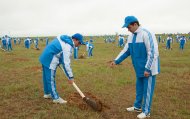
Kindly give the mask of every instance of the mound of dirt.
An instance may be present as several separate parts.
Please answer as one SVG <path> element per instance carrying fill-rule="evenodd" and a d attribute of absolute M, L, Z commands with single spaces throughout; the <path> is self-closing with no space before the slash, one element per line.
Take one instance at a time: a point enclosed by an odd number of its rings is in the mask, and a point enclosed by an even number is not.
<path fill-rule="evenodd" d="M 68 104 L 77 106 L 79 108 L 82 110 L 87 110 L 92 109 L 90 105 L 89 105 L 84 101 L 83 100 L 81 96 L 80 97 L 79 93 L 75 92 L 76 93 L 72 93 L 69 97 L 68 102 Z M 86 92 L 83 94 L 91 100 L 95 102 L 97 106 L 96 112 L 97 111 L 101 112 L 104 111 L 106 109 L 110 109 L 110 107 L 105 104 L 101 101 L 100 100 L 100 99 L 88 92 Z"/>
<path fill-rule="evenodd" d="M 83 54 L 79 56 L 79 59 L 85 59 L 86 58 L 85 55 L 83 55 Z"/>

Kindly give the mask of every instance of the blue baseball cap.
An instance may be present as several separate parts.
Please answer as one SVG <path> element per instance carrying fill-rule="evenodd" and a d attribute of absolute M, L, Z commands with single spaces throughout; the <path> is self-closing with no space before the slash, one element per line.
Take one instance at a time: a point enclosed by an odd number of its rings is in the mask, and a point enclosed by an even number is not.
<path fill-rule="evenodd" d="M 75 39 L 79 41 L 81 45 L 85 45 L 85 43 L 83 41 L 83 36 L 81 34 L 77 33 L 73 35 L 72 38 L 73 39 Z"/>
<path fill-rule="evenodd" d="M 136 17 L 132 16 L 129 16 L 125 17 L 125 19 L 124 24 L 122 28 L 125 28 L 126 26 L 126 28 L 132 23 L 137 21 L 138 23 L 138 19 Z"/>

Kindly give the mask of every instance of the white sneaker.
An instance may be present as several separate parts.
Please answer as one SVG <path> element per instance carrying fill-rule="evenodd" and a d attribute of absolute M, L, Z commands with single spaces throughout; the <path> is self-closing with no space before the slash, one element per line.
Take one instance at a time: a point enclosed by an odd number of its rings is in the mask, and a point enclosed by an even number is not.
<path fill-rule="evenodd" d="M 52 99 L 51 94 L 44 94 L 43 98 L 44 97 L 46 99 L 51 99 L 51 97 Z"/>
<path fill-rule="evenodd" d="M 150 113 L 149 112 L 146 116 L 146 114 L 142 112 L 142 114 L 141 112 L 138 116 L 137 114 L 137 118 L 141 119 L 145 119 L 146 117 L 150 117 Z"/>
<path fill-rule="evenodd" d="M 68 102 L 64 100 L 60 97 L 58 99 L 54 99 L 53 102 L 54 103 L 64 104 Z"/>
<path fill-rule="evenodd" d="M 137 108 L 133 106 L 133 107 L 126 108 L 127 111 L 132 112 L 141 112 L 141 109 Z"/>

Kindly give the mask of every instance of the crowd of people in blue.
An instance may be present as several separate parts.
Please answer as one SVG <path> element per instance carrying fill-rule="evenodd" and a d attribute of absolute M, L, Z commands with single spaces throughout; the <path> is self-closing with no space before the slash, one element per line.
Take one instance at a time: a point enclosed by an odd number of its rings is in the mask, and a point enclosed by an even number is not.
<path fill-rule="evenodd" d="M 177 34 L 178 35 L 174 34 L 160 34 L 162 35 L 157 35 L 157 40 L 159 44 L 162 43 L 162 44 L 165 43 L 166 47 L 165 46 L 165 50 L 172 50 L 172 45 L 173 43 L 177 43 L 179 44 L 179 48 L 182 52 L 184 50 L 186 42 L 189 40 L 190 40 L 190 35 L 188 36 Z M 121 48 L 124 47 L 127 42 L 127 40 L 128 36 L 120 35 L 119 35 L 115 37 L 111 36 L 105 36 L 104 38 L 104 42 L 107 43 L 115 43 L 116 39 L 118 41 L 117 46 Z"/>
<path fill-rule="evenodd" d="M 30 49 L 33 44 L 33 47 L 37 50 L 39 50 L 39 42 L 41 39 L 42 43 L 45 39 L 45 45 L 47 46 L 49 42 L 49 38 L 47 37 L 43 39 L 42 38 L 40 39 L 39 37 L 33 38 L 28 37 L 24 38 L 20 39 L 22 38 L 11 37 L 7 35 L 6 35 L 2 37 L 1 40 L 1 44 L 0 46 L 1 50 L 10 52 L 11 51 L 13 50 L 12 41 L 13 39 L 14 46 L 19 45 L 21 44 L 21 40 L 22 42 L 23 40 L 24 48 L 29 49 Z M 93 56 L 93 50 L 94 48 L 93 39 L 94 38 L 90 37 L 89 42 L 87 39 L 85 43 L 86 47 L 86 52 L 88 53 L 84 53 L 82 54 L 87 54 L 88 59 L 89 58 Z M 79 47 L 75 47 L 74 50 L 74 59 L 78 59 L 79 58 L 78 56 L 78 52 L 80 48 Z"/>
<path fill-rule="evenodd" d="M 165 49 L 168 50 L 172 50 L 172 45 L 174 42 L 179 44 L 179 48 L 182 52 L 184 50 L 186 42 L 189 40 L 190 40 L 190 34 L 189 37 L 184 35 L 177 34 L 160 34 L 162 35 L 157 35 L 157 40 L 159 44 L 162 43 L 162 44 L 165 43 L 166 45 Z M 4 35 L 0 40 L 1 40 L 1 44 L 0 45 L 1 49 L 5 51 L 9 51 L 9 52 L 13 50 L 13 46 L 12 44 L 14 43 L 15 46 L 21 44 L 22 39 L 18 37 L 19 38 L 13 37 L 13 38 L 7 35 Z M 34 38 L 26 37 L 27 38 L 23 39 L 24 46 L 26 49 L 30 49 L 30 48 L 33 43 L 35 49 L 39 50 L 38 44 L 39 46 L 39 41 L 42 40 L 41 41 L 45 40 L 45 42 L 46 46 L 47 46 L 49 42 L 49 38 L 47 37 L 44 39 L 40 39 L 39 37 Z M 115 43 L 115 41 L 118 41 L 117 44 L 120 48 L 124 47 L 126 42 L 127 42 L 127 37 L 129 36 L 119 35 L 117 36 L 104 36 L 104 42 L 107 43 Z M 88 58 L 93 56 L 93 52 L 94 46 L 92 37 L 91 36 L 89 40 L 90 41 L 86 40 L 86 49 Z M 78 59 L 78 50 L 80 49 L 79 47 L 75 47 L 74 50 L 74 59 Z M 13 43 L 12 42 L 13 39 Z"/>
<path fill-rule="evenodd" d="M 23 44 L 26 49 L 30 49 L 32 44 L 34 45 L 34 48 L 38 50 L 39 49 L 38 45 L 39 43 L 39 39 L 40 41 L 39 37 L 33 38 L 33 39 L 29 37 L 23 38 L 22 39 L 18 37 L 11 37 L 7 35 L 3 36 L 0 40 L 1 40 L 1 44 L 0 46 L 1 50 L 10 52 L 11 51 L 13 50 L 13 46 L 12 44 L 14 43 L 14 46 L 21 45 L 21 41 L 23 41 Z M 46 42 L 46 45 L 48 45 L 49 38 L 45 38 Z M 42 41 L 43 43 L 43 39 L 41 39 Z M 12 42 L 13 39 L 13 43 Z"/>

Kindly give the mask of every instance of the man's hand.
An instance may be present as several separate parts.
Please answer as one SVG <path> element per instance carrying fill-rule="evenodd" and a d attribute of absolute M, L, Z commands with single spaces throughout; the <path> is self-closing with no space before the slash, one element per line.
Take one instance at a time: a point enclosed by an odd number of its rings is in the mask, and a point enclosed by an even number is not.
<path fill-rule="evenodd" d="M 146 71 L 144 71 L 144 75 L 145 77 L 149 77 L 150 75 L 150 73 Z"/>
<path fill-rule="evenodd" d="M 74 80 L 73 78 L 72 80 L 68 80 L 69 85 L 70 84 L 73 84 Z"/>
<path fill-rule="evenodd" d="M 114 61 L 111 61 L 110 64 L 111 69 L 112 68 L 116 65 Z"/>

